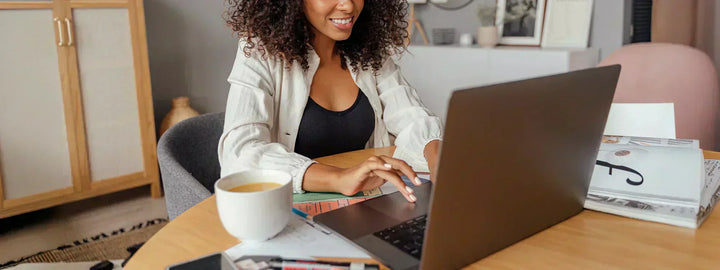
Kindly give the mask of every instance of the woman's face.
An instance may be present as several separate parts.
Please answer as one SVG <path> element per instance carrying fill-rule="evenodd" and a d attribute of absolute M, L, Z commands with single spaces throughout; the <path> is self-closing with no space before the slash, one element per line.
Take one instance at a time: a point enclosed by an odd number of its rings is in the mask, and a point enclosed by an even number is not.
<path fill-rule="evenodd" d="M 305 13 L 306 17 L 318 35 L 322 34 L 336 41 L 340 41 L 348 39 L 352 33 L 352 28 L 364 6 L 364 0 L 305 0 Z"/>

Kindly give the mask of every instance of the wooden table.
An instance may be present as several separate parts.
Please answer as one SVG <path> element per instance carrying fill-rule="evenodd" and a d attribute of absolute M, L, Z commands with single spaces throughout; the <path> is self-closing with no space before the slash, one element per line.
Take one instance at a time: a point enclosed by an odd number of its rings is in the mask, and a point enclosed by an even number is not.
<path fill-rule="evenodd" d="M 550 268 L 595 269 L 625 268 L 630 269 L 720 269 L 720 211 L 718 206 L 700 228 L 696 230 L 627 218 L 586 210 L 567 220 L 470 265 L 468 269 L 495 269 L 499 268 L 528 269 Z M 126 266 L 126 270 L 143 269 L 165 269 L 168 265 L 202 256 L 211 253 L 225 250 L 240 243 L 225 231 L 219 220 L 214 195 L 187 211 L 168 224 L 149 240 L 134 256 Z M 318 162 L 349 168 L 372 155 L 391 155 L 394 149 L 389 147 L 351 152 L 317 159 Z M 706 158 L 720 159 L 720 152 L 705 152 Z"/>

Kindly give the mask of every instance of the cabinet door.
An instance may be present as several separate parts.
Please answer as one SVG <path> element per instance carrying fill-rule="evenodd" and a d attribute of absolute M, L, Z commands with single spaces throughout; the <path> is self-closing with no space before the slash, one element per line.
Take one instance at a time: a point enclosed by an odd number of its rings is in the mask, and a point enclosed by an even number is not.
<path fill-rule="evenodd" d="M 139 103 L 139 83 L 137 79 L 136 66 L 131 30 L 129 9 L 121 7 L 109 7 L 95 8 L 91 4 L 81 8 L 73 8 L 72 12 L 79 84 L 82 100 L 91 188 L 98 188 L 101 180 L 133 181 L 146 176 L 143 149 L 140 108 L 145 105 Z"/>
<path fill-rule="evenodd" d="M 53 3 L 48 1 L 40 2 L 7 4 L 0 1 L 0 115 L 0 201 L 3 209 L 73 193 L 73 171 L 71 167 L 74 163 L 72 157 L 74 144 L 69 137 L 66 110 L 67 89 L 63 92 L 62 66 L 64 62 L 59 60 L 64 48 L 58 44 L 63 35 L 58 35 L 58 23 L 54 22 Z"/>

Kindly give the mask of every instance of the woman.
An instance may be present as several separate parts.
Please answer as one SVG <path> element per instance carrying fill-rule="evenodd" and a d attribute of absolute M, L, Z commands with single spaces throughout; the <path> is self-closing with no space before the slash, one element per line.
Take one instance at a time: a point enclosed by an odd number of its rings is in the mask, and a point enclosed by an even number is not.
<path fill-rule="evenodd" d="M 255 168 L 284 170 L 292 175 L 294 191 L 338 192 L 347 195 L 375 188 L 390 180 L 410 203 L 416 201 L 412 188 L 405 185 L 399 176 L 406 175 L 418 186 L 420 182 L 409 163 L 418 170 L 427 171 L 435 167 L 442 129 L 441 122 L 421 104 L 414 89 L 409 86 L 390 56 L 402 51 L 407 34 L 405 18 L 407 2 L 395 0 L 314 0 L 292 1 L 254 0 L 230 0 L 226 21 L 241 38 L 234 65 L 228 80 L 231 84 L 227 104 L 224 129 L 219 145 L 219 155 L 223 176 L 239 171 Z M 392 146 L 394 136 L 397 147 L 393 157 L 375 156 L 352 168 L 343 169 L 313 162 L 310 158 L 371 147 Z"/>

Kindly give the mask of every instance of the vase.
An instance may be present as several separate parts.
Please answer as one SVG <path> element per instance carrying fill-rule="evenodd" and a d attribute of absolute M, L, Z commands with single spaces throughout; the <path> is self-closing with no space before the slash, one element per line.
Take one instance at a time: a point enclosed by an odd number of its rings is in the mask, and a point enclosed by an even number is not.
<path fill-rule="evenodd" d="M 467 33 L 463 34 L 462 34 L 459 39 L 459 45 L 467 47 L 472 46 L 473 42 L 473 38 L 471 34 Z"/>
<path fill-rule="evenodd" d="M 495 26 L 480 26 L 478 30 L 477 40 L 480 47 L 486 48 L 490 48 L 495 47 L 498 43 L 498 28 Z"/>
<path fill-rule="evenodd" d="M 198 112 L 190 107 L 189 97 L 177 97 L 172 100 L 172 105 L 171 109 L 167 114 L 162 121 L 159 132 L 160 136 L 171 127 L 176 124 L 191 117 L 198 116 L 199 114 Z"/>

